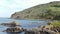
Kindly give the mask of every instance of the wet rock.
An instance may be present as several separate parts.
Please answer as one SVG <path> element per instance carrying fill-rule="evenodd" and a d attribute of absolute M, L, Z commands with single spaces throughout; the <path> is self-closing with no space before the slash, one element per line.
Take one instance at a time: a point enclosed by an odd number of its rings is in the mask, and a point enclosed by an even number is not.
<path fill-rule="evenodd" d="M 13 28 L 8 28 L 2 32 L 14 33 L 20 33 L 24 31 L 24 29 L 20 27 L 11 27 Z"/>
<path fill-rule="evenodd" d="M 15 21 L 8 23 L 3 23 L 0 25 L 12 27 L 20 26 L 22 25 L 20 25 Z"/>
<path fill-rule="evenodd" d="M 55 29 L 53 25 L 45 25 L 47 26 L 42 26 L 30 29 L 25 31 L 25 34 L 60 34 L 60 32 L 56 29 Z"/>

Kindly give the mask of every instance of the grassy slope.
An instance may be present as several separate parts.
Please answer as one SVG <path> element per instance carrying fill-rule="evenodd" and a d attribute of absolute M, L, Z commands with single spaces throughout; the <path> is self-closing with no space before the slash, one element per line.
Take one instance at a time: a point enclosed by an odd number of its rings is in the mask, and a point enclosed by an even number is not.
<path fill-rule="evenodd" d="M 60 1 L 56 1 L 58 2 L 52 2 L 45 4 L 35 6 L 24 10 L 20 12 L 15 12 L 17 13 L 12 14 L 11 18 L 15 18 L 22 19 L 26 18 L 29 19 L 43 19 L 41 18 L 46 19 L 55 19 L 55 18 L 57 15 L 60 16 Z"/>

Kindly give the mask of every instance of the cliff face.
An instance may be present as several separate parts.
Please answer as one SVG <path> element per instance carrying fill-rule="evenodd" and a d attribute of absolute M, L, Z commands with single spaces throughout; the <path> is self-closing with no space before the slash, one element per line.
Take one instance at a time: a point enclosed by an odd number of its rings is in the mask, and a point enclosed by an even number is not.
<path fill-rule="evenodd" d="M 43 18 L 48 19 L 55 19 L 55 18 L 59 19 L 60 15 L 60 1 L 54 1 L 56 2 L 52 2 L 45 4 L 38 5 L 24 10 L 19 12 L 17 12 L 11 15 L 11 18 L 20 19 L 39 19 Z"/>

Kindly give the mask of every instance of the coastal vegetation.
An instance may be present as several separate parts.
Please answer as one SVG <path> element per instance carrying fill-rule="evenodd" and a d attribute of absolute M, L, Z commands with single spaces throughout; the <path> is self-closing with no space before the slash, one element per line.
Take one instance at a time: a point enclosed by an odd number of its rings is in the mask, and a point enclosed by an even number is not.
<path fill-rule="evenodd" d="M 53 21 L 53 23 L 52 21 L 50 25 L 52 25 L 56 27 L 60 27 L 60 21 Z"/>
<path fill-rule="evenodd" d="M 60 20 L 60 1 L 54 1 L 56 2 L 45 3 L 47 4 L 42 4 L 29 8 L 19 12 L 17 12 L 13 14 L 12 14 L 11 18 L 20 19 L 47 19 L 56 20 Z"/>

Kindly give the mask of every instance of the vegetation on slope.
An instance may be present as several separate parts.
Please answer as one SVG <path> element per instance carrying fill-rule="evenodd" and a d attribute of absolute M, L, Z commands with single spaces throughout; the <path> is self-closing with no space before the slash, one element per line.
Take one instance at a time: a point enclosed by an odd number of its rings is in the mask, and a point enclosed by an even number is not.
<path fill-rule="evenodd" d="M 19 12 L 17 12 L 13 14 L 12 14 L 11 18 L 24 19 L 49 19 L 60 20 L 60 1 L 54 1 L 56 2 L 52 2 L 45 4 L 39 5 L 29 8 Z"/>

